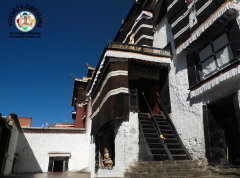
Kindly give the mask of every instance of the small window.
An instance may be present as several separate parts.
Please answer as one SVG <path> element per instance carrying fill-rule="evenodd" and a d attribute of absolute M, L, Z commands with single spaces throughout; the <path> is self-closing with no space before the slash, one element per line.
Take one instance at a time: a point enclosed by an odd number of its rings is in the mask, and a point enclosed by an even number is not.
<path fill-rule="evenodd" d="M 200 51 L 199 52 L 199 58 L 200 66 L 202 69 L 202 77 L 205 78 L 209 76 L 213 73 L 219 70 L 229 64 L 232 59 L 234 59 L 234 58 L 230 44 L 230 42 L 226 33 L 223 34 Z"/>

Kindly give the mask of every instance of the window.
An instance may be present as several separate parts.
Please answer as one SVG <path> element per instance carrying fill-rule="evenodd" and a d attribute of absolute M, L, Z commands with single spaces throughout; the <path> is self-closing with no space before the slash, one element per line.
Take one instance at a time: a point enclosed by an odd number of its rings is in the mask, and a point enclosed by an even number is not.
<path fill-rule="evenodd" d="M 224 29 L 213 29 L 215 32 L 211 31 L 210 39 L 207 38 L 203 41 L 200 40 L 200 43 L 197 43 L 193 49 L 187 54 L 186 59 L 188 71 L 188 79 L 190 88 L 195 87 L 201 84 L 202 82 L 207 81 L 212 77 L 221 73 L 227 70 L 233 66 L 240 63 L 240 33 L 239 26 L 235 18 L 231 21 L 227 23 L 225 27 L 221 27 Z"/>
<path fill-rule="evenodd" d="M 222 35 L 213 41 L 200 51 L 199 51 L 198 55 L 199 59 L 199 63 L 201 71 L 202 77 L 205 78 L 216 72 L 230 63 L 234 58 L 230 44 L 231 44 L 226 33 L 223 33 Z"/>

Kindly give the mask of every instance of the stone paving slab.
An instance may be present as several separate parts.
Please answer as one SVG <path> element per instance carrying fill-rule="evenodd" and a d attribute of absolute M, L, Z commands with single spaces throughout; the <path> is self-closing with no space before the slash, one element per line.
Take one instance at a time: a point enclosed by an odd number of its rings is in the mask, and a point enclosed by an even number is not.
<path fill-rule="evenodd" d="M 53 173 L 36 173 L 20 174 L 12 174 L 8 176 L 4 177 L 5 178 L 69 178 L 67 177 L 76 178 L 89 178 L 92 176 L 89 174 L 80 173 L 72 172 L 55 172 Z"/>

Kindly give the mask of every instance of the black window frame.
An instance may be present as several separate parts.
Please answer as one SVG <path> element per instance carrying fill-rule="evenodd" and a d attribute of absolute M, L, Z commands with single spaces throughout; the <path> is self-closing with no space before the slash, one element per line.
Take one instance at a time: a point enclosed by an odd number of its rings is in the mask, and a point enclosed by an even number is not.
<path fill-rule="evenodd" d="M 218 53 L 225 48 L 229 46 L 231 49 L 232 50 L 230 37 L 229 35 L 229 31 L 230 30 L 226 29 L 222 32 L 216 37 L 211 40 L 210 43 L 206 44 L 206 45 L 196 52 L 194 53 L 197 53 L 196 58 L 198 66 L 199 72 L 201 74 L 200 77 L 203 81 L 204 80 L 211 76 L 217 72 L 220 71 L 229 65 L 236 60 L 236 58 L 232 51 L 233 57 L 233 59 L 221 66 L 220 67 L 217 61 L 217 56 L 216 58 L 217 53 Z M 214 57 L 215 64 L 217 68 L 209 73 L 205 75 L 204 76 L 203 71 L 202 64 L 212 57 Z M 227 34 L 226 35 L 228 39 L 228 43 L 223 46 L 219 49 L 215 51 L 214 49 L 213 42 L 214 41 L 219 38 L 219 37 L 223 35 L 223 34 Z M 209 44 L 210 46 L 211 44 L 212 54 L 202 61 L 200 59 L 199 52 L 206 48 Z"/>
<path fill-rule="evenodd" d="M 230 68 L 235 65 L 240 63 L 240 32 L 238 24 L 236 20 L 236 18 L 234 18 L 226 24 L 224 28 L 215 35 L 214 33 L 212 39 L 209 39 L 207 43 L 203 45 L 199 44 L 201 45 L 201 47 L 196 49 L 197 50 L 192 50 L 188 53 L 186 57 L 187 67 L 189 86 L 189 90 L 190 90 L 210 80 L 223 72 L 227 71 Z M 233 57 L 233 59 L 224 64 L 220 67 L 204 76 L 202 72 L 202 67 L 201 65 L 204 61 L 208 60 L 207 59 L 201 62 L 199 56 L 198 52 L 202 50 L 207 47 L 210 43 L 212 40 L 212 42 L 224 34 L 225 32 L 229 41 L 228 43 L 216 51 L 218 52 L 224 48 L 229 45 L 232 51 Z M 216 58 L 213 59 L 216 60 Z"/>

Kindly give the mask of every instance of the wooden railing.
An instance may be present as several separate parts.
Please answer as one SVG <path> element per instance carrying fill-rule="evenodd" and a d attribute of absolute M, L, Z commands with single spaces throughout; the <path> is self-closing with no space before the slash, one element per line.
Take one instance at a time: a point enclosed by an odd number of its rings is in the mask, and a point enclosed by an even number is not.
<path fill-rule="evenodd" d="M 123 43 L 113 42 L 110 40 L 109 39 L 108 48 L 119 49 L 125 50 L 138 52 L 154 55 L 164 57 L 172 57 L 171 53 L 170 51 L 158 48 L 156 48 L 144 46 L 135 45 L 131 44 L 127 44 Z"/>
<path fill-rule="evenodd" d="M 184 151 L 187 156 L 188 159 L 191 160 L 192 160 L 192 157 L 191 156 L 183 144 L 179 135 L 173 123 L 166 110 L 164 106 L 160 100 L 158 98 L 157 103 L 159 108 L 163 113 L 166 118 L 166 119 L 169 124 L 169 125 L 173 131 L 179 142 Z M 157 92 L 157 96 L 159 97 L 159 95 Z"/>
<path fill-rule="evenodd" d="M 143 97 L 146 103 L 150 113 L 151 118 L 153 122 L 153 125 L 154 127 L 157 132 L 159 139 L 160 143 L 162 143 L 167 155 L 169 159 L 169 160 L 173 160 L 173 158 L 163 138 L 161 138 L 162 134 L 162 133 L 155 118 L 149 105 L 144 94 L 145 93 L 141 93 L 143 94 Z"/>

